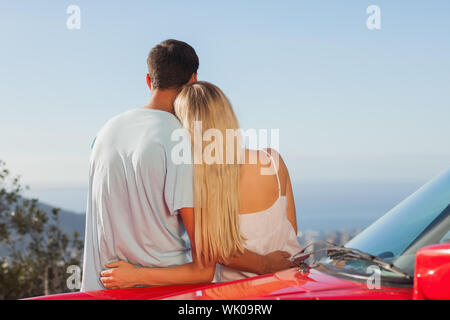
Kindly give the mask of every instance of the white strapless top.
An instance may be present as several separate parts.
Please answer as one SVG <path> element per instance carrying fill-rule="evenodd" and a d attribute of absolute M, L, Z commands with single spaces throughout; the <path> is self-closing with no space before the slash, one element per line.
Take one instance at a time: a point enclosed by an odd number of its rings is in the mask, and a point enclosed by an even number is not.
<path fill-rule="evenodd" d="M 277 173 L 279 188 L 279 196 L 272 206 L 265 210 L 253 213 L 245 214 L 240 214 L 240 227 L 242 235 L 246 239 L 244 247 L 249 250 L 259 254 L 264 255 L 277 250 L 286 251 L 293 255 L 297 253 L 302 249 L 298 242 L 296 233 L 292 225 L 287 218 L 287 200 L 286 196 L 281 196 L 279 178 Z M 215 282 L 220 282 L 236 280 L 257 275 L 253 273 L 241 271 L 217 264 L 215 275 Z"/>

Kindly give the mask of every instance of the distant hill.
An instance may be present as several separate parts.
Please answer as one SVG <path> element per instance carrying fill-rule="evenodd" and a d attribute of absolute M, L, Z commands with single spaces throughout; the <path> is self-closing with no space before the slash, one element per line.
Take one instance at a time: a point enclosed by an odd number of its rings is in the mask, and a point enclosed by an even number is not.
<path fill-rule="evenodd" d="M 74 231 L 78 232 L 79 238 L 84 241 L 85 225 L 85 214 L 78 214 L 70 211 L 64 210 L 60 210 L 58 215 L 59 219 L 58 224 L 59 228 L 65 233 L 71 237 Z M 38 202 L 38 208 L 43 211 L 50 215 L 54 206 L 49 205 L 45 203 Z M 0 256 L 3 256 L 7 254 L 6 250 L 2 246 L 0 243 Z"/>
<path fill-rule="evenodd" d="M 69 235 L 72 235 L 74 231 L 77 231 L 80 236 L 84 240 L 85 226 L 85 214 L 81 214 L 61 209 L 58 214 L 59 220 L 59 226 L 61 230 Z M 38 208 L 46 212 L 47 214 L 51 214 L 51 212 L 54 207 L 45 203 L 39 203 Z"/>

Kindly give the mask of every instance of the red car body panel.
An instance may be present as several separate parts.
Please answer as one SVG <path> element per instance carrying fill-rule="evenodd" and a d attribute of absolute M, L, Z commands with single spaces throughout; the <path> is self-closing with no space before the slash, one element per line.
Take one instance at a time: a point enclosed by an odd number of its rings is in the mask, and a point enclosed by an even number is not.
<path fill-rule="evenodd" d="M 427 299 L 450 299 L 450 244 L 446 243 L 428 246 L 419 250 L 416 255 L 416 261 L 414 281 L 414 293 L 413 298 L 418 300 Z"/>
<path fill-rule="evenodd" d="M 54 295 L 32 298 L 32 300 L 150 300 L 157 299 L 180 300 L 206 300 L 217 299 L 221 300 L 236 299 L 268 299 L 273 300 L 296 299 L 304 300 L 333 299 L 380 299 L 389 300 L 398 299 L 407 300 L 412 299 L 412 288 L 391 288 L 369 289 L 366 284 L 337 278 L 314 269 L 304 273 L 294 268 L 271 274 L 224 283 L 167 286 L 161 287 L 147 287 L 124 289 L 105 290 L 89 292 L 80 292 Z"/>

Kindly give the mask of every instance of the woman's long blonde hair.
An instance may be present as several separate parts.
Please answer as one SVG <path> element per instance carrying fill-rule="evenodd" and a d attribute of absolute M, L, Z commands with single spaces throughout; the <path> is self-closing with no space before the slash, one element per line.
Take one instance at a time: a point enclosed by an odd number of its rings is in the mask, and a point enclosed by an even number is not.
<path fill-rule="evenodd" d="M 232 129 L 236 133 L 240 127 L 229 100 L 219 88 L 209 82 L 197 82 L 185 86 L 176 98 L 174 105 L 176 115 L 190 134 L 194 161 L 194 208 L 195 230 L 195 257 L 198 263 L 203 266 L 212 264 L 216 262 L 225 262 L 235 254 L 243 251 L 243 238 L 240 231 L 239 218 L 239 191 L 240 169 L 239 159 L 241 148 L 239 133 L 232 136 L 232 161 L 225 159 L 225 154 L 230 152 L 230 144 L 228 130 Z M 215 136 L 209 141 L 204 141 L 203 136 L 207 131 L 222 135 L 222 141 Z M 205 161 L 204 157 L 207 150 L 211 151 L 212 143 L 218 143 L 211 154 L 216 161 Z M 224 137 L 228 138 L 225 144 Z"/>

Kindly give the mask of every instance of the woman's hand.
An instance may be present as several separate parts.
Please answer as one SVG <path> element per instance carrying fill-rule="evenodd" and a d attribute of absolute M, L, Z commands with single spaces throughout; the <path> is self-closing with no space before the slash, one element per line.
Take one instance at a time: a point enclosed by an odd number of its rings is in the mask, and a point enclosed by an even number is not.
<path fill-rule="evenodd" d="M 265 268 L 265 273 L 271 273 L 276 272 L 297 266 L 291 261 L 289 259 L 291 256 L 291 254 L 285 251 L 282 251 L 278 250 L 265 255 L 266 264 L 264 270 Z"/>
<path fill-rule="evenodd" d="M 108 289 L 129 288 L 133 287 L 140 284 L 139 282 L 138 271 L 139 268 L 127 262 L 121 260 L 119 261 L 110 263 L 105 265 L 108 269 L 101 272 L 101 277 L 100 279 L 104 287 Z"/>

